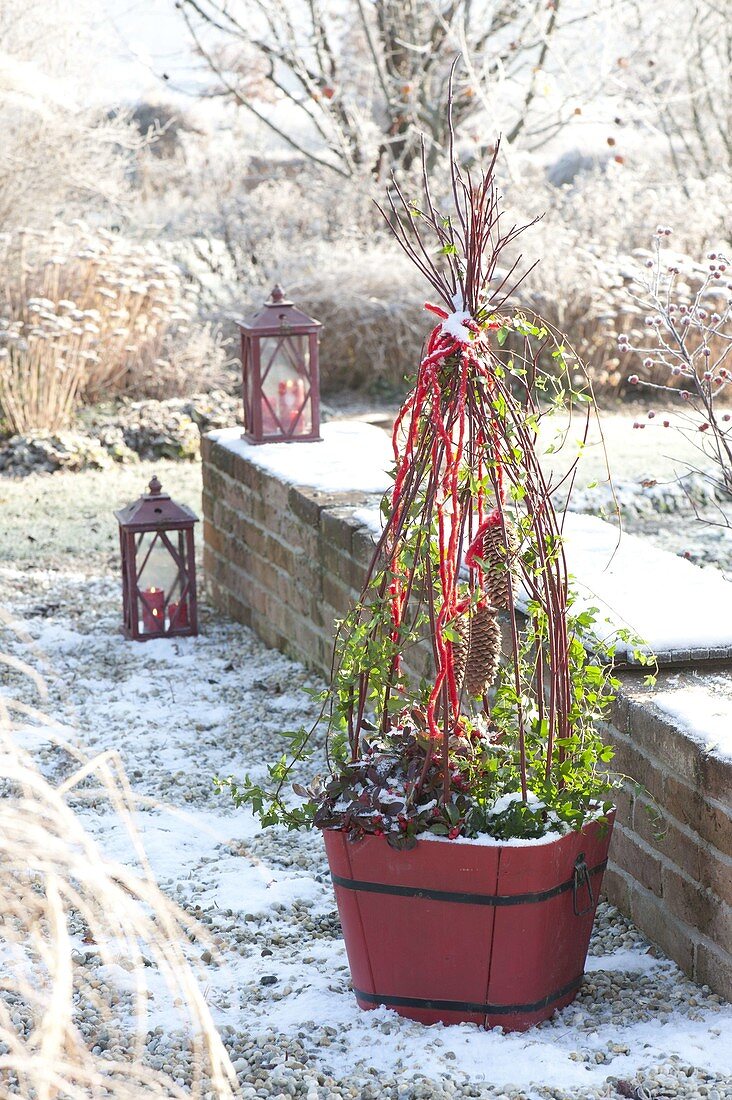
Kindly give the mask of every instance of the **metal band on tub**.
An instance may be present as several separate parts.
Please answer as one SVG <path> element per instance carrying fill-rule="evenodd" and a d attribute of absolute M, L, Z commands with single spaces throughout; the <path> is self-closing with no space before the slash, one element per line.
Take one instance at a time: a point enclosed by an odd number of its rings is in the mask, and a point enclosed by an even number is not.
<path fill-rule="evenodd" d="M 449 1011 L 497 1016 L 539 1011 L 565 996 L 575 991 L 581 984 L 584 975 L 581 974 L 560 989 L 533 1003 L 508 1005 L 502 1004 L 479 1003 L 385 995 L 364 992 L 354 988 L 354 993 L 357 999 L 369 1004 L 399 1007 L 406 1007 L 436 1011 Z"/>
<path fill-rule="evenodd" d="M 572 891 L 576 915 L 581 916 L 594 907 L 594 898 L 591 886 L 591 877 L 603 873 L 607 865 L 607 859 L 591 868 L 587 867 L 584 856 L 579 856 L 575 864 L 572 878 L 555 887 L 540 892 L 511 895 L 491 895 L 446 891 L 344 878 L 331 872 L 331 879 L 336 886 L 353 891 L 375 893 L 463 904 L 485 905 L 494 907 L 511 906 L 541 902 L 571 890 Z M 582 885 L 587 889 L 591 904 L 587 909 L 577 910 L 577 896 Z"/>

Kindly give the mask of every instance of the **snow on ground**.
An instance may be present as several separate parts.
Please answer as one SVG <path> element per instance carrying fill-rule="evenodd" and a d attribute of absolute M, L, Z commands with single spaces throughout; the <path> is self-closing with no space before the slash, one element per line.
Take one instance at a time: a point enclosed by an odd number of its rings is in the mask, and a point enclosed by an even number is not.
<path fill-rule="evenodd" d="M 238 1072 L 243 1096 L 368 1097 L 596 1097 L 617 1095 L 612 1080 L 644 1084 L 651 1096 L 732 1097 L 732 1008 L 690 982 L 610 906 L 601 905 L 585 982 L 576 1001 L 553 1019 L 522 1036 L 481 1031 L 471 1026 L 424 1028 L 382 1008 L 365 1014 L 355 1005 L 320 836 L 258 829 L 253 819 L 213 792 L 213 774 L 262 775 L 264 766 L 282 746 L 281 732 L 311 718 L 314 704 L 299 688 L 315 681 L 297 665 L 260 644 L 249 631 L 204 608 L 200 638 L 133 643 L 119 636 L 119 594 L 116 579 L 85 573 L 81 561 L 75 570 L 53 575 L 53 604 L 38 604 L 39 586 L 49 580 L 44 570 L 0 568 L 0 582 L 13 619 L 26 636 L 13 647 L 20 657 L 43 660 L 51 692 L 48 710 L 61 721 L 77 724 L 80 739 L 96 751 L 118 748 L 140 802 L 135 822 L 162 888 L 204 924 L 218 945 L 218 956 L 193 945 L 191 951 L 206 996 Z M 183 1043 L 180 1018 L 161 979 L 151 973 L 151 1056 L 174 1062 Z M 93 803 L 80 809 L 89 830 L 113 861 L 136 862 L 127 836 L 104 805 Z M 93 946 L 78 945 L 103 979 L 123 984 L 126 971 L 100 966 Z M 30 742 L 48 772 L 64 772 L 62 753 Z M 11 677 L 6 690 L 22 690 Z"/>

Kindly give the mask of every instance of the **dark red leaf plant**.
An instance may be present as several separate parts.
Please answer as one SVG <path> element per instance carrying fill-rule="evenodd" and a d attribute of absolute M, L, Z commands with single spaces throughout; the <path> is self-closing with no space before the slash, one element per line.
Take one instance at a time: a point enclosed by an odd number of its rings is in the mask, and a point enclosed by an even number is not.
<path fill-rule="evenodd" d="M 563 540 L 564 511 L 554 506 L 558 495 L 566 502 L 576 471 L 576 457 L 560 477 L 546 472 L 540 461 L 540 432 L 545 416 L 560 409 L 566 436 L 573 411 L 582 410 L 579 437 L 585 437 L 592 404 L 587 392 L 573 392 L 570 376 L 581 370 L 556 333 L 509 306 L 523 277 L 516 274 L 520 260 L 499 270 L 505 253 L 525 227 L 505 228 L 494 175 L 497 150 L 486 172 L 474 182 L 451 155 L 452 210 L 444 214 L 434 202 L 426 170 L 421 203 L 410 202 L 394 183 L 384 215 L 397 241 L 430 283 L 433 301 L 425 306 L 436 318 L 414 384 L 394 423 L 394 484 L 382 503 L 383 525 L 359 602 L 338 629 L 331 686 L 323 707 L 328 730 L 328 776 L 296 790 L 305 800 L 304 806 L 288 807 L 282 793 L 292 765 L 285 756 L 269 769 L 276 789 L 225 780 L 238 802 L 251 804 L 264 821 L 347 830 L 352 837 L 382 833 L 393 846 L 410 847 L 423 832 L 456 838 L 488 833 L 498 838 L 533 837 L 578 827 L 609 809 L 608 750 L 596 731 L 614 688 L 609 651 L 588 657 L 581 640 L 592 626 L 593 612 L 574 613 Z M 292 740 L 296 758 L 310 751 L 309 733 Z"/>

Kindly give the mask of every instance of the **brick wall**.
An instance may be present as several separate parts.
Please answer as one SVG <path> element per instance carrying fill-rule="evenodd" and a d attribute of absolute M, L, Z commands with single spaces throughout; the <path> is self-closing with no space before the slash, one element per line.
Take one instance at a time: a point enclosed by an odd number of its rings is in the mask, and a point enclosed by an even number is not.
<path fill-rule="evenodd" d="M 643 688 L 638 675 L 626 673 L 612 719 L 603 732 L 616 749 L 615 769 L 630 778 L 618 797 L 618 817 L 604 889 L 608 897 L 691 976 L 732 1000 L 732 764 L 705 752 L 653 704 L 653 692 Z M 357 596 L 373 549 L 373 535 L 353 517 L 356 508 L 377 502 L 378 497 L 357 493 L 327 494 L 312 488 L 289 485 L 209 437 L 203 440 L 204 567 L 206 588 L 213 605 L 250 627 L 269 645 L 279 649 L 328 676 L 335 619 L 344 616 Z"/>
<path fill-rule="evenodd" d="M 692 976 L 732 1000 L 732 762 L 706 752 L 653 704 L 653 692 L 642 688 L 635 677 L 623 675 L 623 686 L 605 735 L 615 748 L 614 769 L 638 782 L 627 782 L 619 798 L 618 822 L 612 843 L 611 860 L 604 887 L 607 896 Z M 664 689 L 669 674 L 661 674 L 656 691 Z"/>
<path fill-rule="evenodd" d="M 316 489 L 289 485 L 205 436 L 202 442 L 204 534 L 204 570 L 207 593 L 213 604 L 235 619 L 251 627 L 269 645 L 297 658 L 327 676 L 330 668 L 334 620 L 345 615 L 356 598 L 374 548 L 371 534 L 352 520 L 354 510 L 379 498 L 359 493 L 326 494 Z"/>

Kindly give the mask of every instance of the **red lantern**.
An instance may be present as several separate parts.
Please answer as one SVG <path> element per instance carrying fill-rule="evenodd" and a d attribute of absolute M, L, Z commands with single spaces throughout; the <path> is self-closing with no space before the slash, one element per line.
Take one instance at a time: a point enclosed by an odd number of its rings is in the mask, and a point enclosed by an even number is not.
<path fill-rule="evenodd" d="M 270 300 L 256 314 L 240 325 L 243 375 L 245 438 L 251 442 L 298 441 L 318 440 L 320 411 L 318 345 L 320 322 L 311 318 L 285 299 L 283 289 L 275 285 Z"/>
<path fill-rule="evenodd" d="M 154 476 L 149 485 L 149 493 L 116 513 L 119 524 L 123 588 L 123 631 L 126 637 L 136 640 L 194 635 L 198 634 L 194 543 L 193 528 L 198 519 L 188 506 L 175 503 L 163 490 L 158 478 Z"/>

